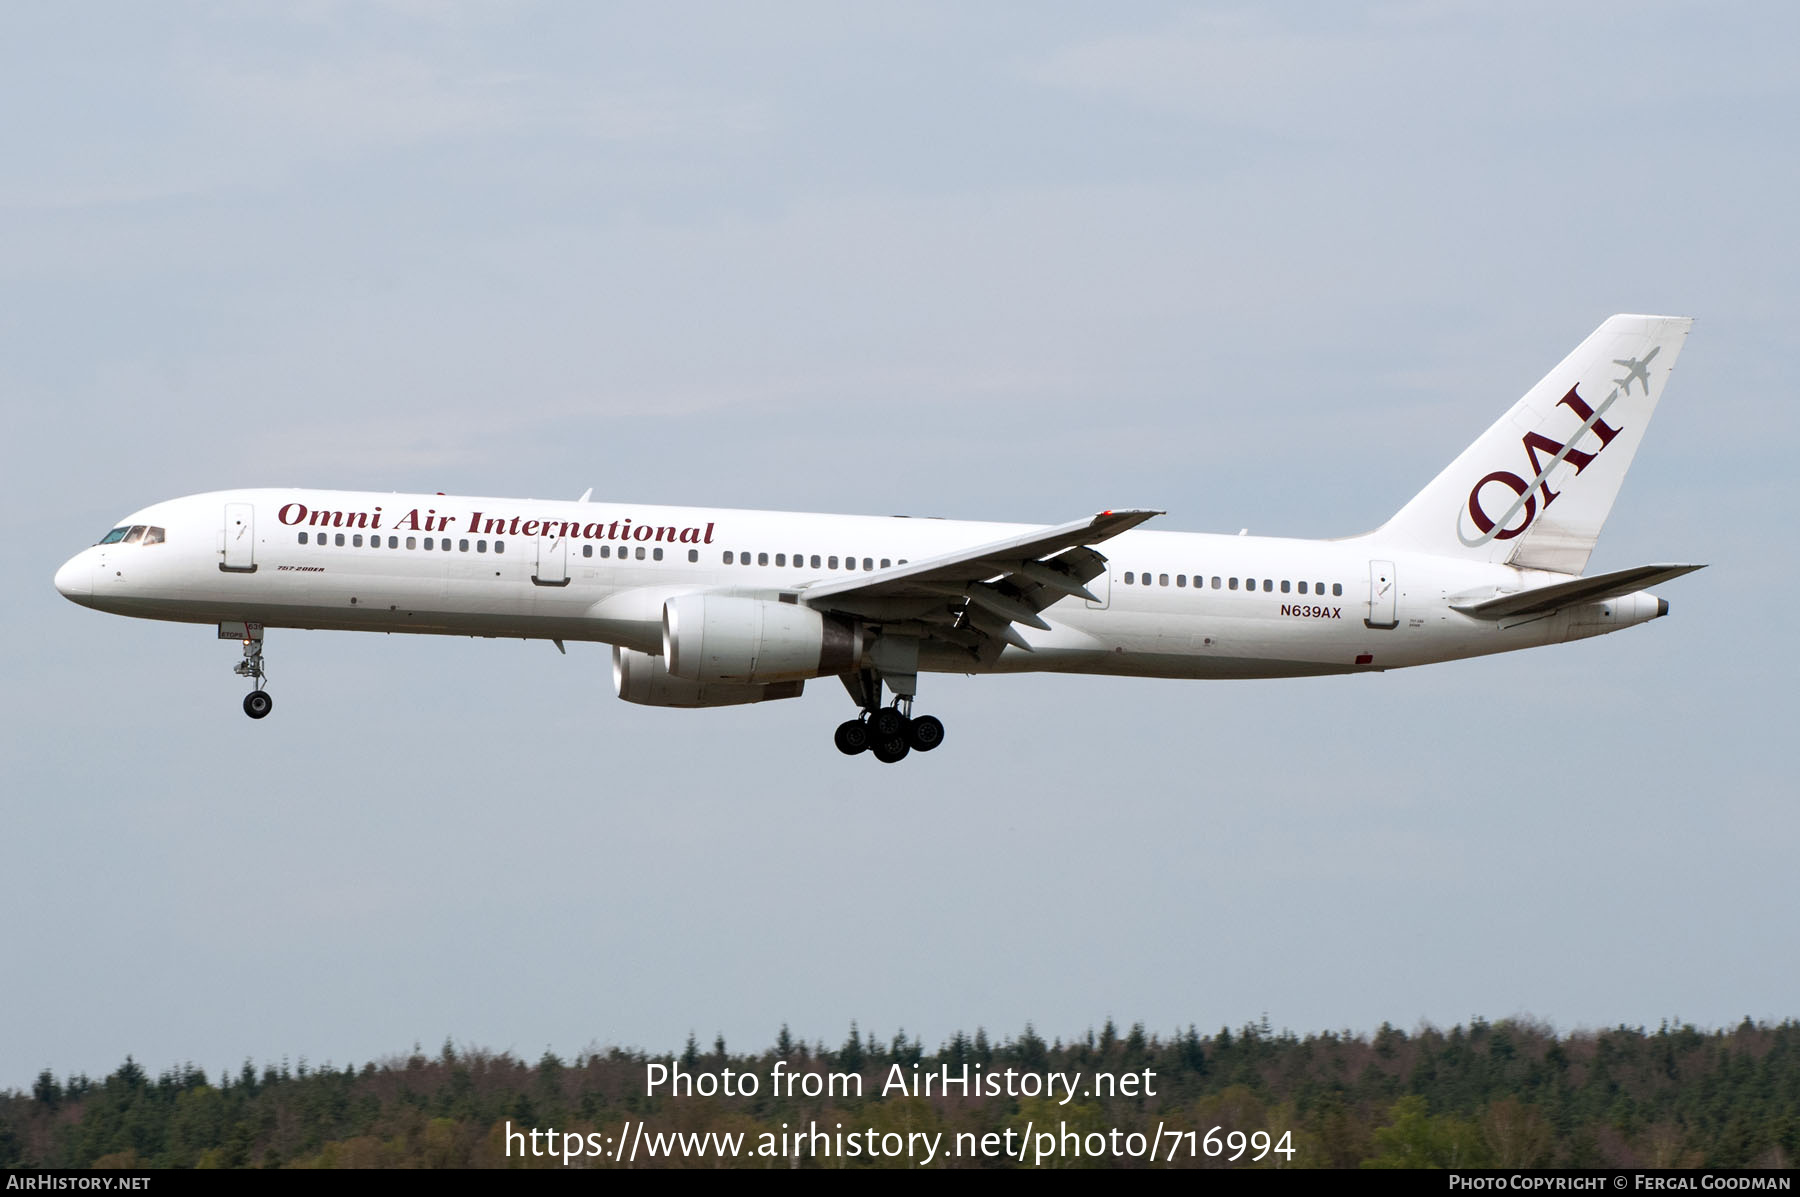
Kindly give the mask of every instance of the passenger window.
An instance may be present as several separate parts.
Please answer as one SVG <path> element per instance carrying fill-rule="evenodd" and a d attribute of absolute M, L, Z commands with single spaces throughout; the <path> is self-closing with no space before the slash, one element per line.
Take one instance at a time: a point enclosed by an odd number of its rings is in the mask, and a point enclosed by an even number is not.
<path fill-rule="evenodd" d="M 345 544 L 345 536 L 342 532 L 334 534 L 334 542 L 337 547 L 343 547 Z"/>
<path fill-rule="evenodd" d="M 503 553 L 505 549 L 505 545 L 503 541 L 496 540 L 494 544 L 494 551 L 497 553 Z"/>
<path fill-rule="evenodd" d="M 1186 574 L 1178 574 L 1176 577 L 1176 585 L 1178 588 L 1182 588 L 1186 586 Z"/>
<path fill-rule="evenodd" d="M 592 558 L 593 554 L 593 546 L 590 544 L 584 544 L 582 548 L 582 556 L 585 558 Z"/>
<path fill-rule="evenodd" d="M 758 554 L 757 564 L 761 566 L 767 566 L 769 563 L 769 555 L 765 552 L 763 552 Z"/>
<path fill-rule="evenodd" d="M 1332 587 L 1332 594 L 1335 596 L 1342 596 L 1342 583 L 1334 583 Z"/>
<path fill-rule="evenodd" d="M 468 552 L 470 548 L 470 543 L 468 539 L 463 538 L 459 540 L 459 551 L 464 552 Z"/>
<path fill-rule="evenodd" d="M 611 555 L 611 546 L 602 544 L 600 547 L 599 554 L 601 558 L 609 558 Z"/>
<path fill-rule="evenodd" d="M 727 565 L 735 564 L 734 555 L 733 551 L 728 550 L 723 552 L 723 563 Z"/>
<path fill-rule="evenodd" d="M 1262 584 L 1262 588 L 1265 593 L 1271 593 L 1274 589 L 1274 583 L 1273 579 L 1263 579 Z"/>
<path fill-rule="evenodd" d="M 1325 585 L 1323 582 L 1314 582 L 1314 594 L 1322 596 L 1326 593 Z"/>
<path fill-rule="evenodd" d="M 1128 585 L 1134 584 L 1135 578 L 1134 571 L 1127 571 L 1124 575 L 1124 583 Z"/>
<path fill-rule="evenodd" d="M 423 548 L 428 551 L 435 550 L 435 538 L 428 537 L 423 539 Z"/>
<path fill-rule="evenodd" d="M 884 558 L 879 562 L 882 569 L 890 568 L 891 564 L 889 559 Z"/>
<path fill-rule="evenodd" d="M 308 542 L 308 533 L 304 531 L 298 532 L 298 543 L 305 546 Z"/>
<path fill-rule="evenodd" d="M 690 549 L 688 552 L 688 561 L 691 563 L 697 563 L 699 554 L 697 549 Z"/>
<path fill-rule="evenodd" d="M 1221 576 L 1213 576 L 1211 582 L 1212 589 L 1221 589 Z"/>
<path fill-rule="evenodd" d="M 1239 579 L 1235 577 L 1231 577 L 1229 580 L 1229 589 L 1234 591 L 1238 589 L 1239 585 Z"/>
<path fill-rule="evenodd" d="M 417 545 L 417 541 L 415 537 L 410 536 L 406 538 L 406 549 L 411 550 L 416 549 Z"/>
<path fill-rule="evenodd" d="M 821 567 L 821 559 L 819 555 L 812 555 L 810 559 L 810 568 L 817 569 Z M 832 566 L 835 567 L 835 561 Z"/>
<path fill-rule="evenodd" d="M 636 546 L 635 559 L 641 561 L 645 559 L 645 550 L 643 546 Z"/>
<path fill-rule="evenodd" d="M 872 571 L 874 567 L 873 559 L 869 558 L 863 558 L 862 565 L 863 570 L 866 572 Z"/>
<path fill-rule="evenodd" d="M 165 530 L 160 527 L 151 526 L 146 529 L 142 544 L 148 545 L 164 543 Z"/>
<path fill-rule="evenodd" d="M 838 569 L 839 559 L 835 556 L 830 556 L 828 559 L 828 567 L 833 570 Z M 817 559 L 815 557 L 815 565 Z"/>
<path fill-rule="evenodd" d="M 1169 585 L 1169 576 L 1165 573 L 1159 575 L 1159 585 L 1165 587 Z"/>
<path fill-rule="evenodd" d="M 1304 581 L 1298 582 L 1298 593 L 1304 595 L 1308 593 L 1308 583 Z"/>
<path fill-rule="evenodd" d="M 777 567 L 784 567 L 786 564 L 786 555 L 783 553 L 777 553 L 775 557 L 775 563 Z"/>
<path fill-rule="evenodd" d="M 663 558 L 663 549 L 660 547 L 656 547 L 653 551 L 653 559 L 660 562 Z"/>

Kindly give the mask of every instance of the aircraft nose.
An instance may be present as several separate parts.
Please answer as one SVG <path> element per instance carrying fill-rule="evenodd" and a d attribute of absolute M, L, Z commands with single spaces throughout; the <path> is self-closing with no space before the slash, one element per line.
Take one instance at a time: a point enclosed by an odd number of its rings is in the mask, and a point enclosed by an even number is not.
<path fill-rule="evenodd" d="M 57 590 L 65 597 L 80 603 L 92 596 L 92 564 L 83 552 L 64 563 L 55 574 L 54 583 Z"/>

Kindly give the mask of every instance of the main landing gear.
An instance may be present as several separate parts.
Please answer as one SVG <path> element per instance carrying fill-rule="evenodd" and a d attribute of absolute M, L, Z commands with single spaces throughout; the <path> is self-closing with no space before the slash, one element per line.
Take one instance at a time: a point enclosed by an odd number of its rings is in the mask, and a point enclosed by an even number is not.
<path fill-rule="evenodd" d="M 262 628 L 258 625 L 238 625 L 243 631 L 243 659 L 234 666 L 234 674 L 253 679 L 254 689 L 243 699 L 243 709 L 250 718 L 259 720 L 267 716 L 272 709 L 272 698 L 265 689 L 266 677 L 262 654 L 263 636 Z"/>
<path fill-rule="evenodd" d="M 911 716 L 913 695 L 899 693 L 891 706 L 879 705 L 881 678 L 869 670 L 857 675 L 846 675 L 845 682 L 863 709 L 861 716 L 838 725 L 833 739 L 840 752 L 852 756 L 868 751 L 878 760 L 888 764 L 897 763 L 913 751 L 928 752 L 942 743 L 946 731 L 941 721 L 930 715 Z"/>

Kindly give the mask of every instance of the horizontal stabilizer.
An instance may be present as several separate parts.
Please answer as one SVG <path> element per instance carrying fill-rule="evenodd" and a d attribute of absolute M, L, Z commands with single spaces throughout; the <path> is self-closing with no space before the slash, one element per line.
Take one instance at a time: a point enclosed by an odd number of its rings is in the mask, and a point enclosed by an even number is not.
<path fill-rule="evenodd" d="M 1546 614 L 1569 606 L 1623 596 L 1701 569 L 1704 565 L 1682 564 L 1654 564 L 1557 583 L 1520 592 L 1506 593 L 1483 599 L 1460 598 L 1451 602 L 1452 609 L 1476 618 L 1495 620 L 1526 615 Z"/>

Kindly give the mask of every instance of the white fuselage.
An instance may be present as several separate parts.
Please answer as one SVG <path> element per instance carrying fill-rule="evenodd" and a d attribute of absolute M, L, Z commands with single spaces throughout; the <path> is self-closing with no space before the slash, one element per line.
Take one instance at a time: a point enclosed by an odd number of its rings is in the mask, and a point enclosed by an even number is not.
<path fill-rule="evenodd" d="M 162 542 L 99 544 L 77 553 L 56 575 L 57 589 L 81 604 L 124 615 L 200 623 L 244 622 L 279 627 L 599 641 L 659 655 L 665 601 L 692 591 L 774 597 L 906 561 L 918 561 L 1020 533 L 1026 526 L 961 521 L 364 492 L 258 489 L 197 495 L 151 505 L 121 522 L 163 529 Z M 1132 530 L 1105 542 L 1106 571 L 1087 584 L 1094 600 L 1068 596 L 1041 612 L 1050 630 L 1022 629 L 1032 652 L 1010 645 L 987 665 L 951 645 L 927 645 L 918 668 L 936 672 L 1051 671 L 1187 678 L 1285 677 L 1388 669 L 1582 638 L 1657 617 L 1658 601 L 1643 592 L 1514 622 L 1467 617 L 1449 605 L 1455 596 L 1530 589 L 1550 574 L 1393 548 L 1372 535 L 1338 540 L 1307 540 Z"/>

